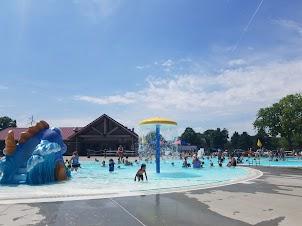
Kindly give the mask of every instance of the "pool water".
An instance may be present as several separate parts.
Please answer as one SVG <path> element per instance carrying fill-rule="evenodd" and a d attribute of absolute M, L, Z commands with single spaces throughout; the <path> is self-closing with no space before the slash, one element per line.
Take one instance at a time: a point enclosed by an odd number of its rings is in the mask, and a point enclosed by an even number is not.
<path fill-rule="evenodd" d="M 242 167 L 230 168 L 225 166 L 218 167 L 216 161 L 214 167 L 210 167 L 207 161 L 204 168 L 199 169 L 187 168 L 182 168 L 182 161 L 173 161 L 175 165 L 171 165 L 172 161 L 161 161 L 161 173 L 156 175 L 155 168 L 155 163 L 147 163 L 147 170 L 148 181 L 138 182 L 134 182 L 134 177 L 137 171 L 140 167 L 140 163 L 129 166 L 120 165 L 121 169 L 116 166 L 114 172 L 110 173 L 107 165 L 103 168 L 99 162 L 85 161 L 81 162 L 81 168 L 76 172 L 72 172 L 72 178 L 68 181 L 48 185 L 38 186 L 21 185 L 17 186 L 0 186 L 0 203 L 7 202 L 5 203 L 20 202 L 21 199 L 25 202 L 34 202 L 35 200 L 48 201 L 48 199 L 55 199 L 59 200 L 64 199 L 70 200 L 90 198 L 107 197 L 157 193 L 194 189 L 220 185 L 227 183 L 233 183 L 237 181 L 244 180 L 251 177 L 251 168 Z"/>
<path fill-rule="evenodd" d="M 262 158 L 264 157 L 260 158 L 260 162 L 259 160 L 254 160 L 254 158 L 249 158 L 251 159 L 245 158 L 244 157 L 243 165 L 256 165 L 264 166 L 283 167 L 302 167 L 302 160 L 301 158 L 289 157 L 285 158 L 285 160 L 272 161 L 268 158 Z"/>

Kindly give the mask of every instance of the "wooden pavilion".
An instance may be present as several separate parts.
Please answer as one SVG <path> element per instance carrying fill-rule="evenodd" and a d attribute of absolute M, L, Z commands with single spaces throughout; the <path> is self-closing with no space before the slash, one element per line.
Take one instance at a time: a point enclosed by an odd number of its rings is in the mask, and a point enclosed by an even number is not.
<path fill-rule="evenodd" d="M 67 151 L 66 155 L 71 155 L 73 151 L 78 151 L 80 155 L 84 156 L 89 155 L 100 155 L 115 156 L 118 146 L 121 145 L 124 149 L 125 155 L 130 156 L 136 156 L 138 148 L 138 135 L 134 131 L 134 129 L 130 129 L 105 114 L 103 115 L 84 127 L 60 127 L 63 139 L 67 146 Z M 6 137 L 9 130 L 13 130 L 15 134 L 15 139 L 18 140 L 21 133 L 27 130 L 27 128 L 8 128 L 0 131 L 0 157 L 4 146 L 5 137 Z"/>
<path fill-rule="evenodd" d="M 136 156 L 138 147 L 138 135 L 134 131 L 134 129 L 130 129 L 121 124 L 110 117 L 108 115 L 104 114 L 86 126 L 80 129 L 75 128 L 75 133 L 69 137 L 66 142 L 69 151 L 79 150 L 78 151 L 80 155 L 106 155 L 115 155 L 117 149 L 120 144 L 123 147 L 126 155 L 131 156 Z"/>

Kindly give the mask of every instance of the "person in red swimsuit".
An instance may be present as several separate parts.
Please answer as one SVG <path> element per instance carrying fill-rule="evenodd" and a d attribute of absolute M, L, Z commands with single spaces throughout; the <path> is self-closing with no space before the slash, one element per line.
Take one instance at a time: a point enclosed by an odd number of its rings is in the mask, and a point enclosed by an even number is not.
<path fill-rule="evenodd" d="M 122 146 L 120 144 L 117 151 L 118 160 L 119 162 L 122 161 L 124 151 Z"/>

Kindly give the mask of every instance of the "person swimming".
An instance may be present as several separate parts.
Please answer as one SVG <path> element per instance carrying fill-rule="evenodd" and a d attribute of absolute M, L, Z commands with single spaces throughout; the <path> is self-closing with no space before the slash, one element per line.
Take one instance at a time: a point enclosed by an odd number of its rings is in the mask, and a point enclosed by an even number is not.
<path fill-rule="evenodd" d="M 237 162 L 235 157 L 232 156 L 227 165 L 229 167 L 233 166 L 234 167 L 238 166 L 237 165 Z"/>
<path fill-rule="evenodd" d="M 131 166 L 134 164 L 132 162 L 128 160 L 128 156 L 126 156 L 126 158 L 125 163 L 124 161 L 125 166 Z"/>
<path fill-rule="evenodd" d="M 193 164 L 193 168 L 201 168 L 202 166 L 202 164 L 200 160 L 198 159 L 200 158 L 194 157 L 194 159 L 192 163 Z"/>
<path fill-rule="evenodd" d="M 106 166 L 105 160 L 103 160 L 101 164 L 103 168 L 104 167 Z"/>
<path fill-rule="evenodd" d="M 186 168 L 191 167 L 191 164 L 187 162 L 187 157 L 184 158 L 183 166 L 181 167 Z"/>
<path fill-rule="evenodd" d="M 109 172 L 113 172 L 114 171 L 114 167 L 115 163 L 113 159 L 110 159 L 109 162 L 108 166 L 109 164 Z"/>
<path fill-rule="evenodd" d="M 73 154 L 71 158 L 71 166 L 72 166 L 71 170 L 73 171 L 73 170 L 77 171 L 80 166 L 79 160 L 79 156 L 77 151 L 73 152 Z"/>
<path fill-rule="evenodd" d="M 214 167 L 214 165 L 211 159 L 210 161 L 210 167 Z"/>
<path fill-rule="evenodd" d="M 135 182 L 137 178 L 138 182 L 141 180 L 143 181 L 144 179 L 144 173 L 145 175 L 146 180 L 148 180 L 146 172 L 146 164 L 142 164 L 141 167 L 137 172 L 134 179 Z"/>

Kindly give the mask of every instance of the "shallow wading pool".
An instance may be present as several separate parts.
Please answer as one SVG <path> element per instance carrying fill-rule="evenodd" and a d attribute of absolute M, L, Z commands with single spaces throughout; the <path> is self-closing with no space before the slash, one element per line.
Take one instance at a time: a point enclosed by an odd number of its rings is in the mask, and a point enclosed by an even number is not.
<path fill-rule="evenodd" d="M 141 195 L 182 191 L 218 186 L 235 183 L 252 179 L 261 176 L 261 172 L 256 170 L 245 167 L 230 168 L 225 166 L 221 167 L 216 166 L 210 167 L 208 162 L 205 163 L 205 167 L 200 169 L 186 168 L 182 168 L 182 161 L 174 161 L 174 166 L 171 165 L 172 161 L 161 161 L 161 174 L 155 174 L 155 163 L 147 163 L 147 169 L 148 181 L 138 182 L 134 182 L 134 177 L 141 164 L 135 164 L 131 166 L 120 165 L 120 168 L 115 167 L 115 171 L 111 174 L 108 170 L 108 166 L 102 167 L 99 162 L 83 161 L 81 167 L 78 172 L 72 172 L 72 178 L 68 181 L 48 185 L 34 186 L 25 185 L 11 186 L 0 186 L 0 203 L 17 203 L 42 202 L 68 200 L 75 200 L 114 197 L 136 195 Z"/>

